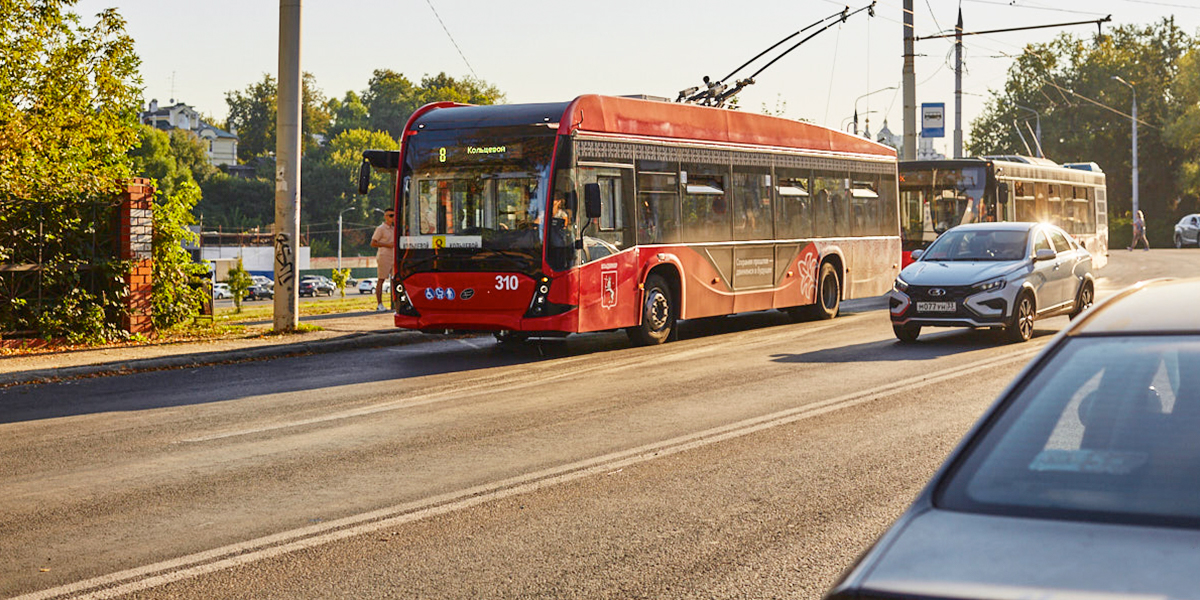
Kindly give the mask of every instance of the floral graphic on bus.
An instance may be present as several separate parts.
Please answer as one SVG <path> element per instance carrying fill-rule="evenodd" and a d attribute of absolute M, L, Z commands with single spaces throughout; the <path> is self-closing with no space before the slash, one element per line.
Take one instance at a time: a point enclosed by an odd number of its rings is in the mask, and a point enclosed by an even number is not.
<path fill-rule="evenodd" d="M 806 303 L 812 303 L 816 301 L 817 293 L 817 268 L 819 255 L 815 245 L 810 243 L 801 251 L 797 261 L 796 269 L 799 274 L 799 283 L 802 300 Z"/>

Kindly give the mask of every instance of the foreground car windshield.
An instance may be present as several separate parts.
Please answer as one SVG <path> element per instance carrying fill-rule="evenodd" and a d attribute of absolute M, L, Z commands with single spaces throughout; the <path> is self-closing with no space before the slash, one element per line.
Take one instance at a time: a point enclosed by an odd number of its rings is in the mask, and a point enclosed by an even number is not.
<path fill-rule="evenodd" d="M 1001 230 L 977 230 L 967 229 L 948 231 L 937 239 L 923 256 L 921 260 L 936 261 L 1004 261 L 1023 260 L 1026 252 L 1027 231 Z"/>
<path fill-rule="evenodd" d="M 946 508 L 976 512 L 1152 524 L 1166 522 L 1200 526 L 1200 444 L 1195 437 L 1200 429 L 1200 336 L 1075 337 L 1045 364 L 942 486 L 937 504 Z"/>

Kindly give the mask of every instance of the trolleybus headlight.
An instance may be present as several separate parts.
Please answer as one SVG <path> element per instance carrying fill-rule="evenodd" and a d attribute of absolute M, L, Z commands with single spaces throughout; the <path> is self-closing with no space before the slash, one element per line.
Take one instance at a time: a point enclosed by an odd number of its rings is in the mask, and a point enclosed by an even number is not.
<path fill-rule="evenodd" d="M 394 286 L 394 306 L 398 313 L 408 316 L 419 316 L 419 315 L 408 296 L 402 282 L 397 282 Z"/>
<path fill-rule="evenodd" d="M 1006 280 L 1002 278 L 998 278 L 981 283 L 972 286 L 972 290 L 977 293 L 984 292 L 997 291 L 1003 289 L 1006 285 Z"/>
<path fill-rule="evenodd" d="M 533 317 L 544 316 L 547 303 L 547 296 L 550 289 L 550 278 L 543 276 L 537 280 L 537 285 L 527 315 Z"/>

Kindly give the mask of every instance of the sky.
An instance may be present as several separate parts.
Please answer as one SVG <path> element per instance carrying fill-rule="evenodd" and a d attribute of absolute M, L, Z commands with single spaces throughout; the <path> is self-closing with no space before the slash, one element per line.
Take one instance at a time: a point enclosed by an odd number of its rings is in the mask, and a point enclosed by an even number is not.
<path fill-rule="evenodd" d="M 582 94 L 643 94 L 674 98 L 682 89 L 701 84 L 702 76 L 722 77 L 778 41 L 848 6 L 834 0 L 740 0 L 736 2 L 628 0 L 582 3 L 547 0 L 342 0 L 303 3 L 302 64 L 327 97 L 342 97 L 347 90 L 363 91 L 375 69 L 392 69 L 417 82 L 426 75 L 474 76 L 500 88 L 509 103 L 565 101 Z M 153 0 L 80 0 L 73 9 L 89 24 L 100 10 L 114 6 L 125 19 L 141 59 L 145 100 L 180 101 L 221 120 L 227 115 L 225 96 L 278 71 L 278 3 L 260 0 L 210 0 L 200 3 Z M 902 133 L 903 0 L 879 0 L 872 18 L 865 11 L 815 37 L 768 68 L 740 96 L 741 110 L 764 111 L 840 129 L 852 129 L 856 107 L 863 127 L 877 131 L 885 120 L 894 133 Z M 966 32 L 1090 20 L 1113 16 L 1106 28 L 1127 24 L 1148 25 L 1170 16 L 1188 34 L 1200 33 L 1200 0 L 914 0 L 916 36 L 952 33 L 960 6 Z M 1096 34 L 1095 24 L 964 37 L 963 127 L 969 136 L 970 122 L 983 110 L 990 91 L 1002 89 L 1011 60 L 1027 43 L 1048 41 L 1064 31 L 1087 38 Z M 948 136 L 934 147 L 949 155 L 954 108 L 953 39 L 916 42 L 917 103 L 945 102 Z M 804 33 L 734 76 L 747 76 L 808 33 Z M 870 0 L 854 0 L 851 10 L 866 6 Z M 1137 73 L 1119 74 L 1136 84 Z"/>

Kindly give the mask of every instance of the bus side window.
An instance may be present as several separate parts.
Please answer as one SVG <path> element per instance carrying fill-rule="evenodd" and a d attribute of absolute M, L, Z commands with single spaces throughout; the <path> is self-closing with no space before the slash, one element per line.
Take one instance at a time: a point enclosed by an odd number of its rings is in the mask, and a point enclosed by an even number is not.
<path fill-rule="evenodd" d="M 811 173 L 806 170 L 781 167 L 776 169 L 776 186 L 775 239 L 792 239 L 812 237 L 814 219 L 810 177 Z"/>
<path fill-rule="evenodd" d="M 771 177 L 769 168 L 762 168 L 735 166 L 733 176 L 733 223 L 735 240 L 745 240 L 768 239 L 772 237 Z"/>
<path fill-rule="evenodd" d="M 679 176 L 678 163 L 661 161 L 637 160 L 637 240 L 638 244 L 671 243 L 679 242 Z"/>

